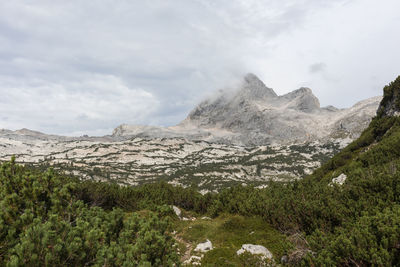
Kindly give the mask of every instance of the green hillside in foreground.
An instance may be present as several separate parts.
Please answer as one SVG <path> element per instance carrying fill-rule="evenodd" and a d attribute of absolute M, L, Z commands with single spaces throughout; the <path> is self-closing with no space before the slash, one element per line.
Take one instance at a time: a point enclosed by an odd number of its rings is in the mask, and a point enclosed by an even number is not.
<path fill-rule="evenodd" d="M 377 116 L 359 138 L 304 180 L 287 183 L 271 182 L 267 188 L 262 189 L 240 186 L 226 189 L 217 194 L 201 195 L 193 189 L 176 187 L 163 183 L 145 185 L 138 187 L 122 187 L 114 184 L 83 182 L 49 170 L 45 172 L 17 165 L 13 160 L 0 166 L 0 266 L 179 266 L 184 256 L 190 254 L 197 243 L 209 239 L 216 247 L 201 259 L 203 266 L 263 266 L 263 262 L 248 255 L 239 258 L 235 252 L 244 243 L 265 245 L 273 253 L 275 264 L 281 264 L 281 256 L 285 255 L 285 264 L 312 266 L 400 266 L 400 118 L 397 114 L 400 110 L 400 77 L 384 88 L 384 96 Z M 211 220 L 180 221 L 169 206 L 176 205 L 191 217 L 210 216 Z M 348 178 L 341 185 L 331 181 L 342 174 Z"/>

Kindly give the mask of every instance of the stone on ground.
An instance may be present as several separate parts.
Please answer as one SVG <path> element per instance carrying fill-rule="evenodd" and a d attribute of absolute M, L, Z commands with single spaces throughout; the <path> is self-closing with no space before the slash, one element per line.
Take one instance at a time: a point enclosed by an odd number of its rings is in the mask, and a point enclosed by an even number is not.
<path fill-rule="evenodd" d="M 332 179 L 331 185 L 335 184 L 342 185 L 343 185 L 347 178 L 347 175 L 346 175 L 342 173 L 343 174 L 341 174 L 335 178 Z"/>
<path fill-rule="evenodd" d="M 177 207 L 176 206 L 172 206 L 173 210 L 178 217 L 180 218 L 181 214 L 181 210 Z"/>
<path fill-rule="evenodd" d="M 204 253 L 209 251 L 213 249 L 213 247 L 211 241 L 207 239 L 207 241 L 203 243 L 199 243 L 196 247 L 194 251 L 199 252 L 200 252 Z"/>
<path fill-rule="evenodd" d="M 259 245 L 247 244 L 243 244 L 241 248 L 237 251 L 237 255 L 239 255 L 245 252 L 248 252 L 254 255 L 261 255 L 263 259 L 269 258 L 267 259 L 272 259 L 273 255 L 272 254 L 268 249 L 263 246 Z"/>

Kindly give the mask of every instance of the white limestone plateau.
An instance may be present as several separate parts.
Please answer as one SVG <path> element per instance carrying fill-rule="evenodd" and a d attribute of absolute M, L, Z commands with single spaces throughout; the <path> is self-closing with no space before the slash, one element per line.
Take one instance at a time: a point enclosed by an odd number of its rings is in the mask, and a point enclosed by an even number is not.
<path fill-rule="evenodd" d="M 28 133 L 24 135 L 8 131 L 4 133 L 0 132 L 0 161 L 9 161 L 12 155 L 16 155 L 16 162 L 37 166 L 49 166 L 77 176 L 82 179 L 100 181 L 113 181 L 123 185 L 138 185 L 163 180 L 174 185 L 188 186 L 195 185 L 201 193 L 217 191 L 222 188 L 238 184 L 252 184 L 256 186 L 262 186 L 272 180 L 285 182 L 302 177 L 321 165 L 321 163 L 340 150 L 348 141 L 340 143 L 325 143 L 317 142 L 288 145 L 278 145 L 247 147 L 174 138 L 164 139 L 157 138 L 151 139 L 136 138 L 119 141 L 95 138 L 78 139 L 48 139 Z"/>

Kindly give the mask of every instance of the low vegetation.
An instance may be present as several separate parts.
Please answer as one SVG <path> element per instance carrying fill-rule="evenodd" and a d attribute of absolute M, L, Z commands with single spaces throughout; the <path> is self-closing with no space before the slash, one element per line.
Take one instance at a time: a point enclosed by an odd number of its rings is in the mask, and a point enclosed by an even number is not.
<path fill-rule="evenodd" d="M 179 237 L 191 244 L 197 244 L 205 241 L 208 239 L 212 242 L 214 249 L 204 255 L 202 264 L 212 266 L 238 266 L 242 265 L 249 266 L 246 262 L 254 258 L 239 256 L 235 253 L 240 249 L 243 244 L 256 244 L 266 246 L 278 259 L 292 248 L 290 242 L 286 240 L 285 236 L 270 226 L 260 217 L 248 217 L 224 213 L 213 219 L 205 217 L 199 218 L 194 221 L 184 221 L 180 220 L 175 222 L 175 228 Z M 200 256 L 201 254 L 193 252 L 191 254 Z"/>
<path fill-rule="evenodd" d="M 2 165 L 0 171 L 0 265 L 13 266 L 131 266 L 171 265 L 179 260 L 173 247 L 174 241 L 169 232 L 170 224 L 167 219 L 160 219 L 158 212 L 149 212 L 144 214 L 134 213 L 127 213 L 116 207 L 111 210 L 105 210 L 99 207 L 87 205 L 74 194 L 75 190 L 79 187 L 79 183 L 63 178 L 50 170 L 44 173 L 32 171 L 17 165 L 12 161 Z"/>

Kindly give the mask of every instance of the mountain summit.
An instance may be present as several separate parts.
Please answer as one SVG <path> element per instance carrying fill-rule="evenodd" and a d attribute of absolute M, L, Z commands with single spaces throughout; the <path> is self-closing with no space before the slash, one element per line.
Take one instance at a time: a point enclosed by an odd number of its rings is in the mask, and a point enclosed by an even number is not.
<path fill-rule="evenodd" d="M 273 143 L 299 143 L 319 140 L 355 138 L 367 127 L 372 118 L 376 113 L 381 97 L 376 97 L 362 101 L 347 109 L 340 109 L 330 106 L 321 108 L 319 101 L 310 88 L 303 87 L 286 94 L 278 96 L 273 89 L 269 88 L 254 74 L 247 74 L 243 78 L 239 88 L 223 91 L 216 97 L 209 98 L 202 102 L 191 111 L 185 120 L 173 127 L 154 127 L 148 128 L 141 126 L 120 125 L 114 132 L 113 136 L 136 136 L 152 138 L 157 137 L 182 137 L 186 138 L 243 145 L 261 145 Z"/>
<path fill-rule="evenodd" d="M 290 107 L 297 110 L 305 112 L 311 112 L 320 108 L 320 104 L 318 98 L 313 94 L 311 89 L 306 87 L 301 88 L 293 91 L 289 93 L 282 96 L 280 98 L 291 103 Z"/>
<path fill-rule="evenodd" d="M 249 73 L 244 77 L 240 92 L 238 93 L 243 97 L 249 99 L 257 100 L 264 99 L 268 99 L 272 98 L 277 97 L 277 95 L 273 90 L 273 89 L 266 87 L 266 85 L 255 75 L 251 73 Z"/>

